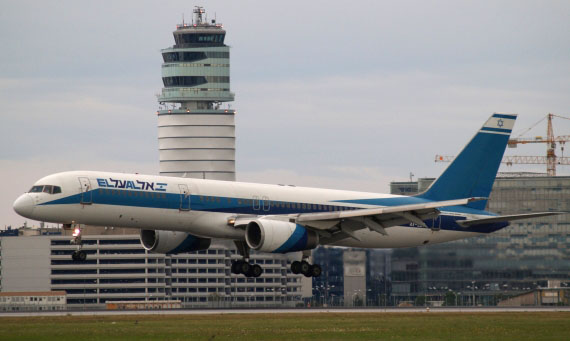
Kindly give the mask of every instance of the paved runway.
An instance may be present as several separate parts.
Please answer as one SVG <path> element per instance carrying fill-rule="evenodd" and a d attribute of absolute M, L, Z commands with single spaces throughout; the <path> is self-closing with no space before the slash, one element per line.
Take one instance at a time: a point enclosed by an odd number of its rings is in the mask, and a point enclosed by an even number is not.
<path fill-rule="evenodd" d="M 157 310 L 101 310 L 79 311 L 12 312 L 0 313 L 0 317 L 58 316 L 103 316 L 126 315 L 203 315 L 226 314 L 305 314 L 328 313 L 451 313 L 485 313 L 508 312 L 570 312 L 570 307 L 507 307 L 503 308 L 493 307 L 461 307 L 453 308 L 448 308 L 369 308 L 319 308 L 277 309 L 183 309 Z"/>

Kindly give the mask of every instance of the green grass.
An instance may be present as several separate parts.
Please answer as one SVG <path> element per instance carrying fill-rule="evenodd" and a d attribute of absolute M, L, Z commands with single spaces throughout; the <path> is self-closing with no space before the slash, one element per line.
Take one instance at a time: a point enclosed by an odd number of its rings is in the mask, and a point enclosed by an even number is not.
<path fill-rule="evenodd" d="M 250 314 L 180 315 L 96 316 L 36 317 L 0 317 L 0 340 L 184 340 L 339 340 L 373 340 L 382 339 L 401 340 L 414 339 L 431 340 L 442 339 L 467 340 L 570 340 L 570 312 L 490 313 L 431 313 L 354 313 L 276 314 Z"/>

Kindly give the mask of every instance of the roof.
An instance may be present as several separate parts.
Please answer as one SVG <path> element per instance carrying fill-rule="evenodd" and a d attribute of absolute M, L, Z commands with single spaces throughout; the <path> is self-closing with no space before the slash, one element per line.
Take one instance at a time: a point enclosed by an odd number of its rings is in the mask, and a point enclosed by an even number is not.
<path fill-rule="evenodd" d="M 64 296 L 66 295 L 66 291 L 49 291 L 45 292 L 0 292 L 0 296 L 4 297 L 9 296 Z"/>

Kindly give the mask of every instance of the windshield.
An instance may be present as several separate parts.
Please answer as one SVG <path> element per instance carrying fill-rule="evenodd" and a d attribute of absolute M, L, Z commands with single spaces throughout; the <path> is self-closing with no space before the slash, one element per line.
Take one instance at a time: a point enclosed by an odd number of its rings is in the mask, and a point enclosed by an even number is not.
<path fill-rule="evenodd" d="M 33 186 L 29 191 L 29 193 L 40 193 L 42 192 L 50 194 L 58 194 L 62 192 L 61 187 L 57 186 L 47 185 L 44 185 L 40 186 Z"/>
<path fill-rule="evenodd" d="M 29 193 L 33 193 L 42 192 L 44 186 L 34 186 L 30 189 Z"/>

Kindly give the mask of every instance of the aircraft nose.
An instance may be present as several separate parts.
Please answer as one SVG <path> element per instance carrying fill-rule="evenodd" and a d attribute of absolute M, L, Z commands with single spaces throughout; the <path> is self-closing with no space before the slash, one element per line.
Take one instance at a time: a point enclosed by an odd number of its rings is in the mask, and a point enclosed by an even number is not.
<path fill-rule="evenodd" d="M 34 202 L 32 198 L 29 194 L 24 194 L 17 198 L 13 205 L 14 211 L 20 215 L 24 217 L 31 218 L 31 214 L 34 208 Z"/>

